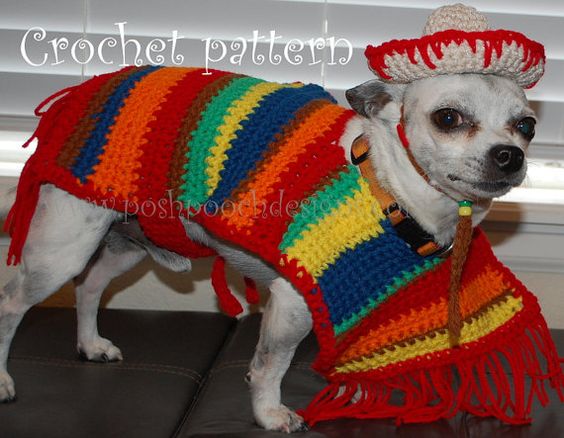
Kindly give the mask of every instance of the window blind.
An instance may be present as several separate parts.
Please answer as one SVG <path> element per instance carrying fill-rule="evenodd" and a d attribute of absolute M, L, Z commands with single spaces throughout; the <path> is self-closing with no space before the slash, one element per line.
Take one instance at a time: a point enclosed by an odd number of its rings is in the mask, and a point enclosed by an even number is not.
<path fill-rule="evenodd" d="M 434 8 L 454 1 L 410 0 L 309 0 L 222 0 L 192 1 L 164 0 L 140 3 L 134 0 L 107 1 L 103 0 L 53 0 L 46 2 L 39 0 L 0 1 L 0 175 L 17 175 L 25 159 L 32 150 L 22 152 L 19 148 L 22 139 L 33 131 L 37 121 L 33 115 L 33 109 L 39 101 L 57 90 L 80 82 L 94 75 L 120 68 L 122 48 L 103 45 L 106 60 L 114 61 L 109 66 L 95 55 L 89 63 L 81 65 L 72 59 L 69 47 L 60 49 L 60 62 L 56 64 L 49 40 L 66 37 L 70 45 L 83 37 L 96 48 L 108 37 L 120 38 L 117 23 L 123 23 L 126 38 L 135 39 L 144 48 L 156 37 L 168 43 L 163 53 L 165 64 L 172 65 L 169 44 L 173 31 L 178 31 L 176 53 L 183 56 L 182 65 L 203 66 L 206 59 L 206 39 L 223 41 L 228 53 L 220 62 L 211 62 L 208 67 L 239 72 L 275 81 L 298 81 L 318 83 L 328 88 L 342 104 L 346 104 L 343 91 L 374 77 L 367 68 L 363 51 L 367 44 L 375 45 L 394 38 L 414 38 L 420 36 L 427 17 Z M 535 138 L 530 148 L 531 170 L 527 185 L 540 190 L 562 190 L 551 194 L 564 200 L 564 72 L 564 4 L 559 0 L 538 0 L 534 2 L 522 0 L 466 1 L 487 15 L 491 27 L 517 30 L 545 45 L 547 57 L 546 74 L 537 86 L 527 94 L 540 120 Z M 30 66 L 21 55 L 21 42 L 30 28 L 43 28 L 46 34 L 44 41 L 35 41 L 28 35 L 26 50 L 28 57 L 38 64 L 47 53 L 49 59 L 43 66 Z M 332 60 L 330 49 L 313 50 L 307 42 L 332 37 L 339 41 Z M 232 62 L 231 57 L 243 39 L 247 40 L 247 49 L 239 64 Z M 256 54 L 266 58 L 261 65 L 251 54 L 253 33 L 257 31 Z M 127 60 L 132 64 L 135 47 L 130 43 L 126 49 Z M 338 58 L 348 56 L 349 44 L 352 51 L 350 61 L 340 65 Z M 281 56 L 281 63 L 270 62 L 269 53 Z M 77 57 L 87 56 L 86 50 L 77 49 Z M 268 39 L 273 30 L 276 36 L 272 43 Z M 300 42 L 304 44 L 303 50 L 297 52 Z M 284 49 L 293 62 L 285 58 Z M 211 55 L 218 57 L 218 50 Z"/>

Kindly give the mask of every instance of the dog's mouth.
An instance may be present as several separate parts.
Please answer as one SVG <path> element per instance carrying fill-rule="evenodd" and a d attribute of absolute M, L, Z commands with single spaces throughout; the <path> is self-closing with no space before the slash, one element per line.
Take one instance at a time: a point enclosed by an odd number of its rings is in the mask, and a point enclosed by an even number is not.
<path fill-rule="evenodd" d="M 504 180 L 492 181 L 468 181 L 461 178 L 457 176 L 452 174 L 448 174 L 447 177 L 450 181 L 455 182 L 461 182 L 472 187 L 474 189 L 480 191 L 478 192 L 496 194 L 502 192 L 506 192 L 515 185 L 509 182 Z"/>

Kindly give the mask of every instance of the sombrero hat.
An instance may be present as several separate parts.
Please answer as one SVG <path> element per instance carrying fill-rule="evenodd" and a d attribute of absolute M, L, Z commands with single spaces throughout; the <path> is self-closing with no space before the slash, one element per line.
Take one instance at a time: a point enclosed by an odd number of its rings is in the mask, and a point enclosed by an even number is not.
<path fill-rule="evenodd" d="M 418 79 L 447 74 L 474 73 L 498 75 L 510 78 L 523 88 L 532 88 L 544 74 L 545 57 L 543 45 L 518 32 L 506 30 L 490 30 L 486 17 L 474 8 L 459 4 L 437 8 L 428 19 L 422 37 L 418 39 L 392 40 L 376 47 L 368 46 L 365 51 L 370 69 L 384 81 L 394 83 L 408 83 Z"/>

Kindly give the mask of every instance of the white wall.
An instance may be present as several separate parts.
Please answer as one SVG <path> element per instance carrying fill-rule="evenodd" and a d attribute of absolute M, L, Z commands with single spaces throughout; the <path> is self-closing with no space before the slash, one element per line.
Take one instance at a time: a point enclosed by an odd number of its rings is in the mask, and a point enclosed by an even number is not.
<path fill-rule="evenodd" d="M 213 259 L 197 260 L 193 262 L 193 271 L 189 273 L 173 273 L 153 262 L 150 258 L 146 259 L 132 270 L 112 282 L 103 296 L 102 306 L 110 308 L 150 309 L 159 310 L 185 310 L 220 311 L 217 305 L 217 301 L 209 279 Z M 48 306 L 73 307 L 75 302 L 73 285 L 69 283 L 42 304 Z M 5 237 L 0 242 L 0 285 L 5 284 L 15 272 L 16 268 L 6 266 L 5 262 L 9 241 Z M 244 304 L 244 286 L 238 273 L 228 270 L 228 276 L 231 289 Z M 254 305 L 251 310 L 255 311 L 260 308 Z"/>

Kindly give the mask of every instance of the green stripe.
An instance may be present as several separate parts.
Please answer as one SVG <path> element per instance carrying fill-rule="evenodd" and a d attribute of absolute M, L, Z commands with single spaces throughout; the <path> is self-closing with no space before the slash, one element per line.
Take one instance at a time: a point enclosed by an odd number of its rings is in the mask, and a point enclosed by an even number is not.
<path fill-rule="evenodd" d="M 356 166 L 350 164 L 345 171 L 340 172 L 336 178 L 332 180 L 330 185 L 326 185 L 320 190 L 316 192 L 305 200 L 300 211 L 294 217 L 285 234 L 279 247 L 282 252 L 293 245 L 296 240 L 311 226 L 320 222 L 322 218 L 328 215 L 337 208 L 349 198 L 353 196 L 355 191 L 360 191 L 359 179 L 360 175 Z"/>
<path fill-rule="evenodd" d="M 213 97 L 202 114 L 201 118 L 188 144 L 187 163 L 184 167 L 186 171 L 182 177 L 185 182 L 181 187 L 182 194 L 178 198 L 189 209 L 190 207 L 199 208 L 208 198 L 207 193 L 208 189 L 206 167 L 206 160 L 210 153 L 210 149 L 213 145 L 213 139 L 220 134 L 219 128 L 223 125 L 225 117 L 233 102 L 239 99 L 255 85 L 265 81 L 250 77 L 243 77 L 235 79 L 217 95 Z"/>
<path fill-rule="evenodd" d="M 377 299 L 370 298 L 367 305 L 363 307 L 360 311 L 341 323 L 334 326 L 334 330 L 335 336 L 339 336 L 356 325 L 359 321 L 368 316 L 370 312 L 401 288 L 408 285 L 410 283 L 417 277 L 426 272 L 431 270 L 444 261 L 444 258 L 436 257 L 432 259 L 426 259 L 423 264 L 414 268 L 413 271 L 401 273 L 401 277 L 395 277 L 393 282 L 389 285 L 383 293 L 379 294 Z"/>

